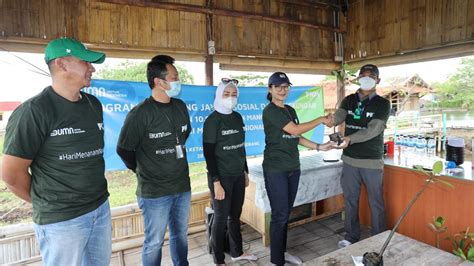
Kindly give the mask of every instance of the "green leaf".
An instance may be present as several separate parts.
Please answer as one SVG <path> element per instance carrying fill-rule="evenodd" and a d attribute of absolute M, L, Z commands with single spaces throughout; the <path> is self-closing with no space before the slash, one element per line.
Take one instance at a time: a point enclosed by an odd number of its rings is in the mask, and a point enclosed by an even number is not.
<path fill-rule="evenodd" d="M 417 170 L 424 172 L 425 172 L 422 166 L 423 165 L 414 165 L 413 167 Z"/>
<path fill-rule="evenodd" d="M 430 173 L 431 175 L 431 173 L 425 170 L 424 170 L 422 165 L 413 165 L 415 171 L 417 171 L 422 174 L 427 175 L 425 176 L 431 177 Z"/>
<path fill-rule="evenodd" d="M 442 183 L 447 186 L 453 189 L 454 189 L 454 185 L 453 185 L 450 183 L 446 181 L 441 179 L 435 178 L 436 181 Z"/>
<path fill-rule="evenodd" d="M 467 259 L 471 261 L 474 261 L 474 246 L 473 246 L 468 250 L 467 255 Z"/>
<path fill-rule="evenodd" d="M 443 163 L 440 161 L 436 161 L 433 165 L 433 166 L 432 170 L 433 174 L 437 175 L 441 173 L 443 170 Z"/>
<path fill-rule="evenodd" d="M 445 218 L 441 216 L 440 216 L 436 218 L 436 222 L 440 223 L 442 227 L 443 224 L 444 226 L 445 220 Z"/>
<path fill-rule="evenodd" d="M 436 232 L 437 230 L 435 225 L 431 223 L 428 223 L 428 227 L 434 231 Z"/>
<path fill-rule="evenodd" d="M 453 250 L 453 253 L 458 256 L 464 259 L 465 260 L 467 259 L 465 255 L 462 250 L 463 249 L 458 248 L 457 250 Z"/>
<path fill-rule="evenodd" d="M 445 223 L 445 219 L 441 216 L 440 216 L 435 219 L 435 223 L 434 223 L 437 228 L 439 228 L 443 227 L 444 223 Z"/>
<path fill-rule="evenodd" d="M 459 247 L 462 251 L 463 250 L 465 246 L 464 247 L 465 241 L 464 237 L 463 240 L 462 238 L 459 243 Z"/>

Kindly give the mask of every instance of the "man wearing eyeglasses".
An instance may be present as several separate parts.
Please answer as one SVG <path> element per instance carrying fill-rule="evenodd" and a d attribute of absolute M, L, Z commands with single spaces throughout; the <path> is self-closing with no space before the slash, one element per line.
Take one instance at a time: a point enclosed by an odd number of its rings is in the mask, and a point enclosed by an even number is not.
<path fill-rule="evenodd" d="M 162 247 L 167 226 L 169 230 L 170 248 L 171 257 L 174 265 L 188 265 L 187 255 L 188 253 L 187 238 L 188 220 L 191 195 L 191 191 L 188 164 L 184 145 L 191 132 L 191 125 L 189 115 L 185 104 L 181 99 L 173 98 L 180 94 L 181 86 L 179 76 L 172 57 L 164 55 L 154 56 L 147 66 L 147 75 L 148 83 L 151 89 L 151 96 L 132 109 L 126 119 L 121 131 L 117 147 L 117 152 L 127 167 L 136 173 L 138 181 L 137 192 L 137 201 L 143 213 L 145 229 L 145 237 L 142 254 L 142 265 L 161 265 Z"/>
<path fill-rule="evenodd" d="M 346 233 L 345 238 L 338 243 L 339 247 L 345 247 L 360 240 L 359 207 L 360 187 L 363 182 L 367 190 L 369 203 L 371 211 L 371 233 L 374 235 L 384 231 L 386 227 L 383 193 L 383 170 L 384 166 L 383 155 L 383 137 L 390 111 L 390 102 L 382 97 L 376 94 L 376 86 L 380 81 L 378 68 L 374 65 L 368 64 L 361 67 L 358 79 L 361 88 L 355 93 L 344 98 L 335 114 L 334 124 L 338 125 L 345 121 L 345 134 L 344 141 L 339 148 L 343 148 L 343 169 L 341 181 L 345 202 L 345 229 Z"/>

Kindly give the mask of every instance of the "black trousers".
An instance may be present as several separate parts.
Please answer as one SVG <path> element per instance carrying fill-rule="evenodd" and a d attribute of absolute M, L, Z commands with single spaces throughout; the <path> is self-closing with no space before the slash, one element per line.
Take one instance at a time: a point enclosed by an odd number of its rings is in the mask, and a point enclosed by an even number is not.
<path fill-rule="evenodd" d="M 211 192 L 214 212 L 214 219 L 211 231 L 211 242 L 213 253 L 214 263 L 219 264 L 225 263 L 224 247 L 226 236 L 226 228 L 229 235 L 230 255 L 233 257 L 238 257 L 243 254 L 242 247 L 242 238 L 240 228 L 240 217 L 244 201 L 245 191 L 245 175 L 235 176 L 220 177 L 220 182 L 225 192 L 225 198 L 222 200 L 215 200 L 214 186 L 209 177 L 208 180 L 208 184 Z"/>

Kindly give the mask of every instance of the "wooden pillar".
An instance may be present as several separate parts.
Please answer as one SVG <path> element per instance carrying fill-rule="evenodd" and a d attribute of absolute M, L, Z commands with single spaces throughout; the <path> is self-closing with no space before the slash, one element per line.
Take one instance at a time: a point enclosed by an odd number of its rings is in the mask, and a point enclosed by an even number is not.
<path fill-rule="evenodd" d="M 206 85 L 213 85 L 213 57 L 212 55 L 208 55 L 206 56 L 205 65 L 206 83 Z"/>
<path fill-rule="evenodd" d="M 345 86 L 344 81 L 341 81 L 338 77 L 337 81 L 336 92 L 337 96 L 337 100 L 338 106 L 336 106 L 336 108 L 340 106 L 339 105 L 345 96 Z M 345 70 L 341 70 L 339 71 L 343 71 Z"/>
<path fill-rule="evenodd" d="M 213 54 L 214 56 L 216 52 L 215 49 L 215 44 L 214 42 L 215 38 L 214 34 L 213 15 L 211 14 L 207 14 L 206 17 L 206 24 L 207 54 L 205 62 L 206 85 L 214 85 L 213 82 Z M 210 9 L 214 8 L 214 1 L 212 0 L 207 0 L 206 7 Z"/>
<path fill-rule="evenodd" d="M 345 80 L 340 80 L 338 77 L 337 79 L 336 92 L 337 100 L 337 104 L 336 109 L 337 109 L 344 98 L 345 96 Z M 337 127 L 338 132 L 340 132 L 343 136 L 345 132 L 345 124 L 343 123 Z M 340 71 L 344 71 L 342 68 Z"/>

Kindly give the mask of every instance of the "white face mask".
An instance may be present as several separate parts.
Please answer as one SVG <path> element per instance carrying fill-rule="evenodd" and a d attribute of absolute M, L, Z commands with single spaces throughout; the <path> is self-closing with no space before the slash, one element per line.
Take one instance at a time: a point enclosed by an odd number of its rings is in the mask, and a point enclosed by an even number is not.
<path fill-rule="evenodd" d="M 237 98 L 235 97 L 229 97 L 222 99 L 222 101 L 221 102 L 223 107 L 229 110 L 233 110 L 235 107 L 237 103 Z"/>
<path fill-rule="evenodd" d="M 369 90 L 373 89 L 376 85 L 376 81 L 373 79 L 369 77 L 363 77 L 358 79 L 360 86 L 361 89 L 364 90 Z"/>
<path fill-rule="evenodd" d="M 173 82 L 169 82 L 170 86 L 170 90 L 165 90 L 165 93 L 170 97 L 174 97 L 178 95 L 181 91 L 181 82 L 179 81 L 175 81 Z"/>

